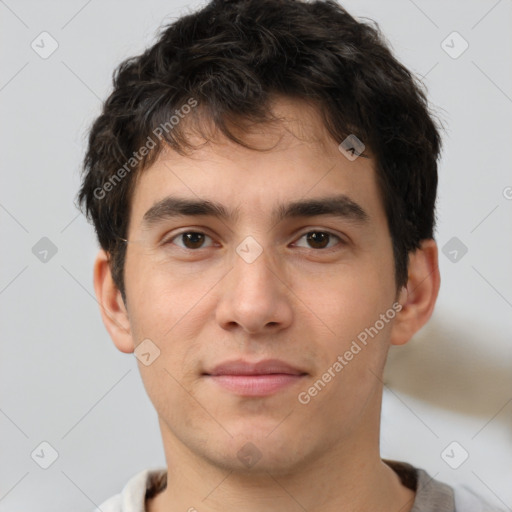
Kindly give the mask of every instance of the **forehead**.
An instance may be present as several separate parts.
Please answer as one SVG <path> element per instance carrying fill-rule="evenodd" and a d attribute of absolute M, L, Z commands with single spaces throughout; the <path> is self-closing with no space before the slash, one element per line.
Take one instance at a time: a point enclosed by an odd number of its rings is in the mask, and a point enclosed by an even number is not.
<path fill-rule="evenodd" d="M 375 177 L 374 162 L 368 149 L 364 151 L 368 158 L 360 157 L 351 161 L 338 148 L 339 142 L 333 140 L 327 131 L 317 110 L 311 104 L 288 98 L 281 98 L 273 103 L 273 114 L 278 119 L 276 123 L 252 125 L 242 132 L 235 132 L 244 142 L 257 149 L 249 149 L 228 139 L 213 127 L 207 141 L 201 136 L 190 132 L 187 138 L 200 147 L 184 157 L 168 147 L 164 148 L 154 163 L 138 175 L 132 200 L 131 227 L 139 227 L 147 212 L 168 196 L 194 200 L 210 200 L 218 205 L 226 205 L 228 212 L 237 212 L 236 221 L 248 216 L 261 215 L 266 212 L 275 219 L 277 210 L 283 212 L 284 205 L 303 199 L 312 199 L 343 194 L 356 205 L 364 204 L 369 217 L 377 219 L 384 215 Z"/>

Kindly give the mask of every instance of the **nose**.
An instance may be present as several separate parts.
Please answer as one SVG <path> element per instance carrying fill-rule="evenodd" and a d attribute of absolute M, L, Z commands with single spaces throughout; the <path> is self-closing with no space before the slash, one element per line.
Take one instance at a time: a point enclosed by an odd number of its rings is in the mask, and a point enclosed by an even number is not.
<path fill-rule="evenodd" d="M 268 251 L 264 250 L 254 261 L 248 262 L 236 253 L 234 257 L 234 265 L 232 269 L 221 282 L 220 297 L 216 311 L 216 320 L 223 329 L 231 331 L 240 329 L 250 334 L 269 333 L 274 334 L 290 325 L 293 317 L 292 302 L 292 293 L 279 264 L 274 263 L 268 255 Z"/>

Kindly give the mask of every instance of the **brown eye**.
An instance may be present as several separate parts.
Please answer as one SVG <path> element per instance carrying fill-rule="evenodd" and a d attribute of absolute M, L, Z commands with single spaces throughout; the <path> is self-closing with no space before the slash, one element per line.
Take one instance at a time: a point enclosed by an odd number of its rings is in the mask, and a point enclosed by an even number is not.
<path fill-rule="evenodd" d="M 212 239 L 207 235 L 200 232 L 188 231 L 190 232 L 183 232 L 168 240 L 166 243 L 175 243 L 180 247 L 186 249 L 201 249 L 206 239 Z M 181 244 L 176 242 L 181 240 Z"/>
<path fill-rule="evenodd" d="M 321 231 L 311 231 L 302 235 L 301 239 L 306 238 L 307 247 L 315 249 L 324 249 L 333 247 L 337 243 L 331 243 L 332 240 L 342 242 L 341 238 L 334 234 L 329 232 Z M 301 246 L 304 247 L 304 245 Z"/>

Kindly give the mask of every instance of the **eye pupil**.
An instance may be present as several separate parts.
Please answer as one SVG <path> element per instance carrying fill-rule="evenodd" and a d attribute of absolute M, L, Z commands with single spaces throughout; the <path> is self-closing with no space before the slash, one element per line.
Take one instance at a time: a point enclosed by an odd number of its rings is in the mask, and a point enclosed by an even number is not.
<path fill-rule="evenodd" d="M 307 234 L 307 237 L 308 243 L 312 243 L 315 248 L 325 248 L 328 242 L 329 235 L 328 233 L 316 232 L 312 232 Z M 316 245 L 314 244 L 320 244 L 321 246 Z"/>
<path fill-rule="evenodd" d="M 202 244 L 204 240 L 204 234 L 195 232 L 189 232 L 187 233 L 183 233 L 183 240 L 187 248 L 199 248 Z M 188 243 L 189 241 L 191 244 L 190 246 Z"/>

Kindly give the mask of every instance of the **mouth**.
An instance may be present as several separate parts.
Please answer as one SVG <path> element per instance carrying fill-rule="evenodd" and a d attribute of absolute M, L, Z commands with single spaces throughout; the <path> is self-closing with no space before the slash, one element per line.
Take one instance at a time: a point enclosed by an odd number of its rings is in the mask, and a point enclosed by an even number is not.
<path fill-rule="evenodd" d="M 210 381 L 224 389 L 240 396 L 247 396 L 258 397 L 271 395 L 301 381 L 308 373 L 283 361 L 272 359 L 265 360 L 257 362 L 250 362 L 239 359 L 222 363 L 211 370 L 202 374 Z"/>

